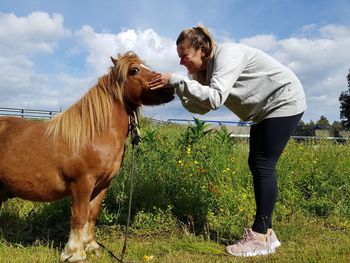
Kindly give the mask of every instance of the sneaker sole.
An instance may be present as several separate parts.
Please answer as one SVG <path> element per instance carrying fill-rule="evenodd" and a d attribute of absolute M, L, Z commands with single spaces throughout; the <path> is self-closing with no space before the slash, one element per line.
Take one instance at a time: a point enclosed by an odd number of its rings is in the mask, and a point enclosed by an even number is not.
<path fill-rule="evenodd" d="M 271 250 L 273 250 L 273 251 L 280 246 L 281 246 L 281 245 L 280 241 L 276 240 L 275 242 L 272 242 L 270 246 L 271 246 Z"/>
<path fill-rule="evenodd" d="M 278 241 L 275 241 L 275 242 L 271 244 L 271 248 L 269 249 L 261 250 L 252 252 L 242 253 L 237 253 L 231 252 L 227 247 L 226 249 L 227 253 L 231 254 L 230 255 L 242 257 L 250 257 L 262 255 L 266 255 L 275 253 L 275 249 L 281 245 L 282 244 Z"/>
<path fill-rule="evenodd" d="M 234 256 L 245 257 L 250 257 L 262 255 L 266 255 L 271 254 L 275 252 L 274 250 L 263 250 L 251 252 L 245 253 L 234 253 L 227 250 L 228 253 Z"/>

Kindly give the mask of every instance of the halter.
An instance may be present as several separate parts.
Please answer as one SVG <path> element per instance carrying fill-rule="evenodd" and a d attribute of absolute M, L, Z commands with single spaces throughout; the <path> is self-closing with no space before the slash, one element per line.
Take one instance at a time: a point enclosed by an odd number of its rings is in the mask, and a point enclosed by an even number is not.
<path fill-rule="evenodd" d="M 131 141 L 133 148 L 140 143 L 141 139 L 141 136 L 139 128 L 139 119 L 138 112 L 134 110 L 133 110 L 131 115 L 129 115 L 129 129 L 131 137 Z"/>

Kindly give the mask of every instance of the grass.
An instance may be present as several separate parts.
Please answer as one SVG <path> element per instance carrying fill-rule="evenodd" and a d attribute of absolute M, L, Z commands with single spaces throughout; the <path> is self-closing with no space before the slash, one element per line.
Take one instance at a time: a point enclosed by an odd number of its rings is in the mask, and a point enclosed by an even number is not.
<path fill-rule="evenodd" d="M 279 197 L 274 214 L 274 228 L 282 244 L 274 255 L 252 258 L 236 258 L 225 254 L 225 246 L 242 235 L 245 227 L 249 227 L 253 219 L 255 208 L 252 186 L 252 177 L 247 166 L 248 144 L 246 140 L 232 140 L 226 130 L 207 132 L 208 126 L 197 121 L 195 126 L 186 127 L 169 125 L 154 126 L 148 123 L 142 123 L 143 140 L 136 153 L 135 185 L 133 199 L 131 232 L 126 257 L 126 262 L 224 262 L 350 262 L 350 143 L 340 144 L 327 141 L 289 142 L 278 164 Z M 41 262 L 57 262 L 68 236 L 70 199 L 50 204 L 34 203 L 13 198 L 3 205 L 0 211 L 0 263 Z M 130 156 L 130 146 L 128 145 L 122 169 L 111 185 L 104 201 L 98 222 L 97 239 L 116 254 L 120 254 L 124 238 L 122 229 L 126 222 L 129 186 Z M 89 262 L 115 262 L 105 250 L 100 258 L 89 254 Z"/>
<path fill-rule="evenodd" d="M 338 227 L 323 220 L 316 220 L 312 218 L 306 218 L 302 215 L 294 215 L 286 222 L 279 223 L 276 229 L 282 245 L 273 255 L 250 258 L 236 258 L 225 253 L 225 245 L 214 242 L 202 236 L 197 236 L 177 228 L 170 232 L 156 232 L 140 230 L 133 230 L 128 240 L 128 245 L 125 258 L 125 262 L 147 262 L 147 257 L 154 256 L 149 262 L 228 262 L 269 262 L 318 262 L 350 262 L 350 238 L 349 227 Z M 49 241 L 38 240 L 32 243 L 23 244 L 19 243 L 12 243 L 1 240 L 0 245 L 0 263 L 16 263 L 39 262 L 45 263 L 56 262 L 61 251 Z M 102 243 L 110 250 L 119 257 L 121 252 L 124 239 L 123 232 L 117 227 L 100 226 L 97 231 L 98 241 Z M 89 262 L 116 262 L 107 251 L 103 251 L 102 256 L 97 258 L 94 254 L 89 255 Z"/>

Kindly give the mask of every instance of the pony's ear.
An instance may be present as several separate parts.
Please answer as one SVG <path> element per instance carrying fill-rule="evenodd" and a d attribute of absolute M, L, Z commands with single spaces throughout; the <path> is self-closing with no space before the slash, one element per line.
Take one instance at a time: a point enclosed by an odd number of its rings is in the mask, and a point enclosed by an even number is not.
<path fill-rule="evenodd" d="M 111 56 L 111 59 L 115 67 L 117 65 L 118 59 L 116 59 Z"/>

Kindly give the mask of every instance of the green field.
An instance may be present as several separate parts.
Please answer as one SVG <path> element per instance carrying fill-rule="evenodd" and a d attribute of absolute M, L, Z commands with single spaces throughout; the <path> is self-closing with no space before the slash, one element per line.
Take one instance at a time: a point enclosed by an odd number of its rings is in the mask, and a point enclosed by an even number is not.
<path fill-rule="evenodd" d="M 231 139 L 227 130 L 207 131 L 211 128 L 200 122 L 188 127 L 175 125 L 155 125 L 143 119 L 141 129 L 143 140 L 136 150 L 136 156 L 131 229 L 126 258 L 127 262 L 316 262 L 350 262 L 350 144 L 333 142 L 325 140 L 297 142 L 293 140 L 289 142 L 278 164 L 279 196 L 274 214 L 274 228 L 282 244 L 275 254 L 270 256 L 251 258 L 235 258 L 225 254 L 225 246 L 241 236 L 245 227 L 249 227 L 253 219 L 255 208 L 252 178 L 247 164 L 248 144 L 247 139 Z M 68 237 L 69 225 L 69 199 L 50 204 L 34 203 L 13 198 L 2 206 L 0 217 L 0 262 L 58 262 L 59 255 Z M 121 172 L 114 180 L 104 201 L 101 214 L 98 221 L 97 239 L 116 254 L 120 254 L 123 241 L 123 229 L 126 223 L 129 188 L 130 184 L 131 148 L 129 143 Z M 89 262 L 115 262 L 105 250 L 100 258 L 89 254 Z"/>

